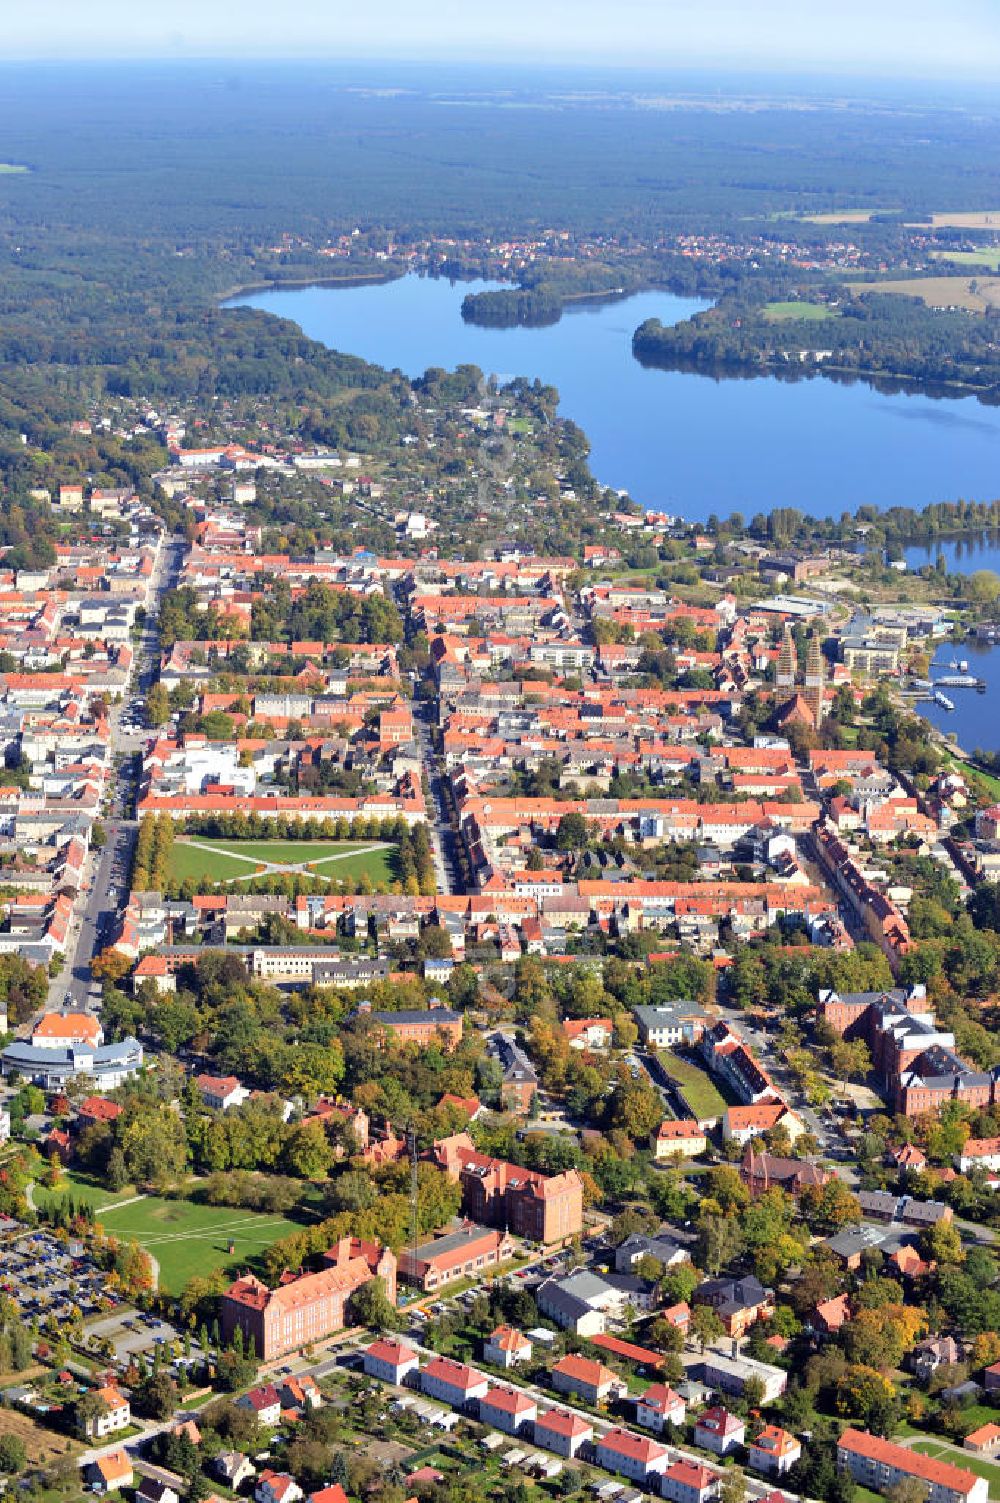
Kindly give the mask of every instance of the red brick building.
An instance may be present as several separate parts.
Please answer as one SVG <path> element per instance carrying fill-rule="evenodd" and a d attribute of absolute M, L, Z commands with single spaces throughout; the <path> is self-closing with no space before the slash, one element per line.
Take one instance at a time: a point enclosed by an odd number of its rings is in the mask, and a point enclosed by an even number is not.
<path fill-rule="evenodd" d="M 515 1235 L 544 1243 L 563 1241 L 580 1234 L 583 1222 L 583 1181 L 576 1169 L 549 1176 L 479 1153 L 467 1134 L 463 1133 L 435 1142 L 433 1158 L 463 1189 L 463 1212 L 474 1221 L 493 1226 L 504 1225 Z"/>
<path fill-rule="evenodd" d="M 779 1188 L 796 1197 L 808 1186 L 822 1187 L 832 1176 L 828 1172 L 806 1160 L 798 1160 L 774 1155 L 767 1152 L 757 1152 L 750 1146 L 741 1164 L 740 1173 L 752 1196 L 757 1197 L 774 1188 Z"/>
<path fill-rule="evenodd" d="M 936 1111 L 952 1099 L 974 1108 L 986 1107 L 998 1098 L 998 1071 L 981 1071 L 956 1054 L 954 1033 L 937 1025 L 922 983 L 881 993 L 840 994 L 828 990 L 819 994 L 819 1015 L 838 1033 L 849 1039 L 863 1039 L 871 1051 L 873 1064 L 894 1110 L 910 1117 Z"/>
<path fill-rule="evenodd" d="M 379 1011 L 371 1014 L 381 1031 L 400 1043 L 424 1045 L 441 1043 L 450 1051 L 462 1041 L 462 1019 L 460 1014 L 443 1007 L 432 1007 L 424 1010 Z"/>
<path fill-rule="evenodd" d="M 507 1235 L 493 1228 L 467 1223 L 412 1249 L 401 1252 L 399 1274 L 426 1292 L 432 1292 L 460 1278 L 477 1277 L 513 1256 L 514 1246 Z"/>
<path fill-rule="evenodd" d="M 389 1301 L 396 1303 L 396 1257 L 387 1247 L 343 1237 L 325 1256 L 326 1266 L 318 1271 L 297 1276 L 286 1274 L 274 1290 L 249 1273 L 236 1280 L 221 1298 L 221 1318 L 223 1340 L 228 1343 L 238 1327 L 246 1343 L 252 1341 L 257 1356 L 265 1361 L 321 1340 L 345 1327 L 345 1313 L 352 1294 L 374 1277 L 381 1277 Z"/>

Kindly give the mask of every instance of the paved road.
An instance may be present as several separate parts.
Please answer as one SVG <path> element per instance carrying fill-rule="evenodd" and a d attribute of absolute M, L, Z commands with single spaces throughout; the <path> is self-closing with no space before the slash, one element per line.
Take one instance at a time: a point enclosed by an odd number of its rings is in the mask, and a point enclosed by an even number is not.
<path fill-rule="evenodd" d="M 49 1005 L 56 1008 L 69 1007 L 75 1010 L 97 1009 L 101 996 L 92 983 L 91 960 L 104 947 L 127 892 L 137 825 L 132 816 L 138 767 L 145 734 L 123 731 L 121 723 L 127 703 L 143 697 L 159 674 L 159 605 L 165 592 L 175 584 L 185 549 L 184 538 L 177 536 L 161 540 L 146 595 L 146 613 L 142 634 L 136 646 L 132 680 L 122 703 L 112 706 L 109 714 L 111 754 L 114 760 L 108 784 L 110 815 L 105 824 L 107 843 L 103 850 L 90 853 L 90 888 L 77 899 L 64 969 L 50 986 Z"/>
<path fill-rule="evenodd" d="M 119 895 L 125 894 L 137 829 L 135 822 L 114 820 L 107 823 L 107 845 L 99 854 L 90 890 L 84 897 L 76 943 L 66 969 L 57 980 L 58 1003 L 80 1011 L 99 1006 L 100 989 L 94 985 L 91 972 L 91 960 L 105 945 L 110 937 L 110 926 L 118 909 Z"/>
<path fill-rule="evenodd" d="M 433 748 L 429 707 L 419 703 L 414 706 L 414 719 L 424 772 L 430 785 L 430 798 L 428 802 L 428 815 L 430 836 L 438 888 L 443 894 L 452 894 L 461 891 L 456 838 L 451 822 L 450 810 L 445 797 L 444 783 L 439 760 Z"/>

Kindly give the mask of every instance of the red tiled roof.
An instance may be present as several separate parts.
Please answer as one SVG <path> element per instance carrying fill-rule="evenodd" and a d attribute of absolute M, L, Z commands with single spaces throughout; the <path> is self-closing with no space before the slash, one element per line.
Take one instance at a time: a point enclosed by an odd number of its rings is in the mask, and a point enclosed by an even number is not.
<path fill-rule="evenodd" d="M 844 1430 L 839 1442 L 839 1448 L 862 1457 L 897 1468 L 926 1482 L 959 1493 L 969 1494 L 979 1479 L 970 1471 L 933 1458 L 873 1435 L 853 1429 Z"/>

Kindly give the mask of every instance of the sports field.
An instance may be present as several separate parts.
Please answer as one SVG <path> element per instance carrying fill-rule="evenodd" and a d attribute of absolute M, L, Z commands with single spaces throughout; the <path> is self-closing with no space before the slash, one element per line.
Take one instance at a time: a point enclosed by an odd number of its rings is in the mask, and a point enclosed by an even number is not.
<path fill-rule="evenodd" d="M 285 1217 L 150 1196 L 126 1200 L 103 1211 L 100 1219 L 106 1233 L 137 1242 L 155 1258 L 160 1269 L 159 1287 L 167 1293 L 178 1293 L 192 1276 L 245 1266 L 279 1239 L 302 1228 Z"/>
<path fill-rule="evenodd" d="M 766 318 L 771 322 L 792 321 L 824 321 L 837 317 L 836 312 L 825 305 L 797 300 L 771 302 L 765 305 L 763 311 Z"/>
<path fill-rule="evenodd" d="M 222 883 L 245 881 L 256 875 L 301 872 L 328 877 L 331 881 L 355 881 L 365 874 L 373 884 L 392 882 L 395 875 L 392 864 L 393 845 L 377 842 L 358 842 L 265 840 L 245 841 L 193 835 L 175 838 L 170 855 L 170 878 L 172 883 L 208 881 Z"/>

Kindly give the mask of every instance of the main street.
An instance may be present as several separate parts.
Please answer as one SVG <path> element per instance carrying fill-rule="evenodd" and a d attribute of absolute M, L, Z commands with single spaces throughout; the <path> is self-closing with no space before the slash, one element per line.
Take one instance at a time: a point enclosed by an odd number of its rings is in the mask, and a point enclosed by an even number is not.
<path fill-rule="evenodd" d="M 100 990 L 93 982 L 90 966 L 95 955 L 105 946 L 127 890 L 137 827 L 133 814 L 139 760 L 145 737 L 141 732 L 122 729 L 126 706 L 144 703 L 146 693 L 157 677 L 160 651 L 159 610 L 164 595 L 177 582 L 185 543 L 182 536 L 170 536 L 159 542 L 145 598 L 145 615 L 140 636 L 136 642 L 132 674 L 124 697 L 109 709 L 109 750 L 111 765 L 106 790 L 108 817 L 105 823 L 106 843 L 103 849 L 92 849 L 88 858 L 86 884 L 77 899 L 67 945 L 65 965 L 49 986 L 49 1007 L 57 1009 L 87 1010 L 99 1004 Z"/>
<path fill-rule="evenodd" d="M 428 826 L 438 888 L 443 894 L 453 894 L 460 890 L 457 838 L 452 822 L 452 813 L 445 793 L 444 778 L 433 744 L 433 726 L 429 707 L 418 701 L 414 703 L 414 722 L 426 784 L 429 789 L 427 804 Z"/>

